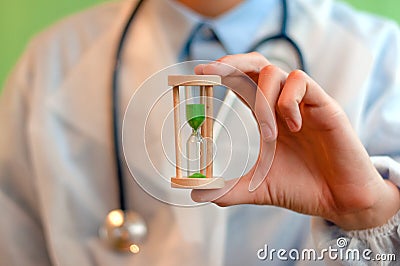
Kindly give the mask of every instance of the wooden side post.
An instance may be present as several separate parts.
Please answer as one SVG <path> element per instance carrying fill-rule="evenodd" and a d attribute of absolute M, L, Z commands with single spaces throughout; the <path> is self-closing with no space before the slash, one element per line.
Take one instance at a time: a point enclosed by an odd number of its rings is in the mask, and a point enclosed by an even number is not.
<path fill-rule="evenodd" d="M 200 103 L 205 105 L 206 107 L 206 97 L 205 86 L 200 86 Z M 201 134 L 204 138 L 205 134 L 206 122 L 205 123 L 206 119 L 203 124 L 201 127 Z M 204 159 L 204 156 L 201 156 L 200 159 L 200 165 L 203 166 L 207 164 L 207 159 Z M 202 168 L 200 172 L 202 174 L 208 177 L 206 174 L 206 169 L 204 168 Z M 201 155 L 203 155 L 205 151 L 203 149 L 203 145 L 201 145 Z M 207 150 L 207 147 L 206 148 Z"/>
<path fill-rule="evenodd" d="M 207 143 L 206 151 L 207 149 L 206 160 L 207 165 L 206 170 L 206 176 L 209 178 L 213 178 L 213 86 L 211 85 L 207 85 L 209 86 L 205 86 L 206 100 L 206 111 L 205 130 L 204 135 L 207 140 L 206 145 Z"/>
<path fill-rule="evenodd" d="M 179 133 L 180 125 L 180 120 L 179 105 L 180 101 L 179 90 L 179 86 L 174 86 L 173 89 L 173 96 L 174 116 L 174 122 L 175 142 L 176 163 L 176 178 L 182 178 L 181 169 L 182 164 L 180 152 L 180 142 L 181 144 L 180 137 L 180 131 Z"/>

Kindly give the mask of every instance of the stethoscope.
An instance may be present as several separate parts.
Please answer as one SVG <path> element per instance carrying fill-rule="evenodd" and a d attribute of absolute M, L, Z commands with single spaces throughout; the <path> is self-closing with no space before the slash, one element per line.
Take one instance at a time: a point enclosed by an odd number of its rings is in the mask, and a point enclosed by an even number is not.
<path fill-rule="evenodd" d="M 100 238 L 104 240 L 112 249 L 119 251 L 127 251 L 135 254 L 140 252 L 140 245 L 146 238 L 148 231 L 145 221 L 140 214 L 131 210 L 127 210 L 123 178 L 123 162 L 121 156 L 118 116 L 119 112 L 118 78 L 122 63 L 122 53 L 123 49 L 129 29 L 144 1 L 145 0 L 139 0 L 134 8 L 123 29 L 116 52 L 112 81 L 112 130 L 115 162 L 119 193 L 119 205 L 120 209 L 112 210 L 107 216 L 103 225 L 99 231 Z M 306 69 L 303 55 L 299 47 L 293 39 L 288 36 L 287 31 L 288 15 L 287 0 L 281 0 L 282 10 L 281 30 L 278 34 L 267 37 L 259 41 L 250 48 L 247 52 L 255 51 L 262 46 L 269 42 L 278 40 L 287 42 L 294 50 L 296 54 L 299 68 L 306 72 Z M 191 33 L 184 47 L 188 60 L 190 58 L 192 42 L 195 36 L 202 27 L 196 27 Z"/>

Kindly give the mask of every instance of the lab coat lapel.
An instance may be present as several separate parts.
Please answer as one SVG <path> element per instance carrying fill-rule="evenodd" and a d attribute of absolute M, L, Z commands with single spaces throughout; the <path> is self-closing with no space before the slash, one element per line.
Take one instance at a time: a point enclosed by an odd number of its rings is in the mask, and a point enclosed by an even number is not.
<path fill-rule="evenodd" d="M 107 151 L 111 150 L 111 143 L 109 121 L 108 91 L 105 87 L 110 78 L 107 71 L 107 67 L 110 63 L 114 34 L 118 34 L 119 19 L 114 25 L 110 26 L 110 31 L 105 30 L 98 38 L 94 45 L 86 48 L 74 68 L 63 70 L 68 72 L 50 71 L 48 79 L 62 80 L 57 88 L 48 87 L 47 79 L 43 80 L 38 79 L 35 85 L 39 88 L 34 92 L 32 114 L 29 128 L 32 152 L 32 158 L 35 170 L 36 183 L 42 208 L 43 226 L 52 247 L 50 251 L 56 260 L 65 263 L 86 265 L 90 259 L 85 250 L 86 241 L 96 238 L 97 228 L 108 211 L 116 205 L 117 200 L 116 191 L 108 188 L 116 188 L 115 183 L 112 158 Z M 56 66 L 65 60 L 71 60 L 73 53 L 64 53 L 55 53 L 44 54 L 41 60 L 52 62 Z M 49 48 L 60 49 L 84 49 L 84 45 L 75 47 L 55 42 L 53 46 L 49 42 Z M 65 250 L 69 250 L 74 256 L 65 256 Z M 62 34 L 72 34 L 77 32 L 64 30 Z M 45 77 L 45 73 L 40 73 L 39 77 Z M 44 68 L 37 71 L 45 71 L 46 63 Z"/>
<path fill-rule="evenodd" d="M 83 135 L 103 144 L 110 139 L 111 115 L 111 87 L 112 69 L 115 51 L 117 37 L 121 30 L 121 26 L 126 16 L 125 13 L 129 11 L 129 8 L 123 8 L 118 20 L 94 44 L 84 52 L 80 61 L 70 72 L 66 77 L 60 88 L 56 89 L 48 98 L 47 105 L 50 110 L 54 112 L 70 126 Z"/>
<path fill-rule="evenodd" d="M 117 20 L 95 44 L 86 51 L 81 60 L 67 76 L 61 86 L 50 95 L 46 104 L 51 110 L 55 112 L 71 126 L 90 138 L 102 143 L 111 138 L 111 131 L 112 75 L 116 50 L 123 26 L 124 26 L 133 6 L 131 1 L 126 1 Z M 164 1 L 154 0 L 145 3 L 142 7 L 131 27 L 125 45 L 123 60 L 119 78 L 121 100 L 119 104 L 123 113 L 133 92 L 144 80 L 157 71 L 174 63 L 178 53 L 192 26 L 192 23 L 185 23 L 180 16 L 173 17 L 170 23 L 164 23 L 163 12 L 167 8 L 171 8 Z M 158 5 L 157 9 L 153 5 Z"/>

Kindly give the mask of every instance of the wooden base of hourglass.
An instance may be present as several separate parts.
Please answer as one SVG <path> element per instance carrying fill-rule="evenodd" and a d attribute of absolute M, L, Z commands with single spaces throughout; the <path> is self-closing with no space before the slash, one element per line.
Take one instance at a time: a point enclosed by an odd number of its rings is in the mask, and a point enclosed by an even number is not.
<path fill-rule="evenodd" d="M 221 177 L 213 177 L 213 165 L 212 161 L 213 153 L 212 142 L 207 142 L 207 162 L 212 162 L 206 166 L 205 173 L 206 177 L 201 178 L 182 176 L 181 167 L 182 163 L 179 151 L 180 136 L 179 131 L 180 124 L 179 117 L 179 104 L 180 100 L 179 91 L 179 86 L 200 86 L 200 95 L 206 97 L 205 107 L 206 109 L 206 118 L 204 124 L 202 127 L 202 135 L 207 138 L 212 139 L 213 137 L 213 123 L 212 119 L 213 113 L 213 103 L 212 99 L 213 95 L 213 86 L 221 84 L 221 77 L 214 75 L 177 75 L 173 76 L 168 76 L 168 85 L 173 87 L 174 124 L 175 136 L 176 166 L 176 176 L 171 178 L 171 188 L 198 189 L 216 189 L 224 187 L 226 181 Z"/>
<path fill-rule="evenodd" d="M 225 184 L 225 180 L 221 177 L 203 178 L 197 178 L 183 177 L 179 178 L 173 177 L 171 179 L 171 187 L 174 188 L 178 188 L 199 189 L 214 189 L 223 188 Z"/>

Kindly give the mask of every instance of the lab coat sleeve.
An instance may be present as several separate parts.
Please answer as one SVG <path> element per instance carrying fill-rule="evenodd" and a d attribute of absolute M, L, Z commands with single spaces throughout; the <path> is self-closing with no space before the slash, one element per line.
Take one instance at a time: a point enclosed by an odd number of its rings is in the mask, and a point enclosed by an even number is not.
<path fill-rule="evenodd" d="M 40 203 L 35 182 L 35 177 L 30 153 L 29 134 L 30 99 L 34 84 L 32 64 L 28 51 L 22 57 L 7 81 L 0 99 L 0 211 L 0 265 L 51 265 L 47 250 L 44 231 L 41 224 Z"/>
<path fill-rule="evenodd" d="M 312 231 L 316 247 L 321 255 L 324 249 L 329 251 L 329 249 L 338 251 L 333 251 L 331 256 L 328 251 L 323 258 L 327 265 L 397 265 L 396 262 L 400 261 L 400 210 L 385 224 L 379 227 L 364 230 L 348 231 L 344 231 L 335 225 L 320 218 L 313 218 L 312 223 Z M 374 157 L 373 161 L 380 174 L 384 177 L 387 178 L 400 187 L 400 164 L 388 157 Z M 354 252 L 360 255 L 352 257 L 345 254 L 354 254 Z"/>

